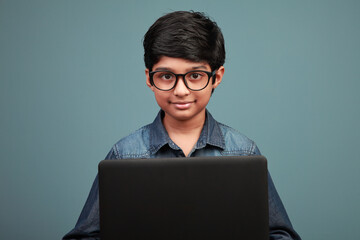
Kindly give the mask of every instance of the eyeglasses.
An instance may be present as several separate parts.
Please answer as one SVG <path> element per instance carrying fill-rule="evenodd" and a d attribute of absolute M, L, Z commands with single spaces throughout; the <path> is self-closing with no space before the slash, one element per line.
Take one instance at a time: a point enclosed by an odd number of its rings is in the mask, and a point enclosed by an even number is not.
<path fill-rule="evenodd" d="M 149 73 L 150 79 L 150 83 L 158 89 L 164 91 L 168 91 L 174 88 L 178 81 L 179 75 L 183 80 L 187 88 L 193 91 L 199 91 L 207 87 L 209 83 L 211 77 L 214 77 L 216 70 L 212 72 L 203 71 L 199 70 L 200 71 L 191 71 L 184 74 L 176 74 L 170 71 L 153 71 Z"/>

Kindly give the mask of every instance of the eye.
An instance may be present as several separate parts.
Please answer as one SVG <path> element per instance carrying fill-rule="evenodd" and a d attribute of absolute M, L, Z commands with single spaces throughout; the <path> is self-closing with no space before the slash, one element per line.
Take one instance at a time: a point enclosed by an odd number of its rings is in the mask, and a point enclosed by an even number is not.
<path fill-rule="evenodd" d="M 164 80 L 172 80 L 174 76 L 170 73 L 162 73 L 160 76 L 161 79 Z"/>
<path fill-rule="evenodd" d="M 198 80 L 202 79 L 202 78 L 204 74 L 200 72 L 191 72 L 193 73 L 189 73 L 188 78 L 190 80 Z"/>
<path fill-rule="evenodd" d="M 201 76 L 197 73 L 193 73 L 191 76 L 191 78 L 196 79 L 200 77 Z"/>

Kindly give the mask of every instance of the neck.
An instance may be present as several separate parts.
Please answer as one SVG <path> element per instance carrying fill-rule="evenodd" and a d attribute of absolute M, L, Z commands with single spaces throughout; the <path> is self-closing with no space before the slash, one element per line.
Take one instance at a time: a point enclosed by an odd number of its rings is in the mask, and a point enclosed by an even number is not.
<path fill-rule="evenodd" d="M 181 148 L 186 157 L 188 156 L 199 138 L 205 121 L 205 111 L 202 113 L 200 113 L 191 119 L 185 121 L 181 121 L 173 118 L 171 116 L 165 115 L 163 122 L 164 126 L 167 131 L 169 136 L 172 140 L 175 143 Z"/>

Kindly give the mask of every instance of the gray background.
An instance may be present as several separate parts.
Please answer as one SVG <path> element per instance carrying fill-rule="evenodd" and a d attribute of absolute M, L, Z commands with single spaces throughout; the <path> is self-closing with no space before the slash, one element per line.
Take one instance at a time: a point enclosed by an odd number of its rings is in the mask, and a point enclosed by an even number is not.
<path fill-rule="evenodd" d="M 173 10 L 196 10 L 208 13 L 221 26 L 226 41 L 227 57 L 223 82 L 215 92 L 209 105 L 209 110 L 217 120 L 233 127 L 255 140 L 262 152 L 269 160 L 269 169 L 295 228 L 305 240 L 356 239 L 358 235 L 360 210 L 359 170 L 360 166 L 358 153 L 360 112 L 359 104 L 360 74 L 360 1 L 287 1 L 283 0 L 263 1 L 186 1 L 82 1 L 12 1 L 0 0 L 0 230 L 2 239 L 59 239 L 75 225 L 97 171 L 97 165 L 116 141 L 155 118 L 158 108 L 151 91 L 145 85 L 142 38 L 148 28 L 158 17 Z"/>

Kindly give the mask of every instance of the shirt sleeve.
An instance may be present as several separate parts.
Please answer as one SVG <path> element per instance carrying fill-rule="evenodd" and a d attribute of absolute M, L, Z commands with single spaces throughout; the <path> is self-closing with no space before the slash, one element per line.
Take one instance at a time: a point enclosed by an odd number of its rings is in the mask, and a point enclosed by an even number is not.
<path fill-rule="evenodd" d="M 294 229 L 288 216 L 285 208 L 279 196 L 271 177 L 268 171 L 268 193 L 269 215 L 269 240 L 301 240 L 300 236 L 297 233 Z M 254 154 L 257 155 L 261 155 L 261 154 L 257 146 L 255 144 Z"/>
<path fill-rule="evenodd" d="M 269 230 L 270 240 L 301 240 L 300 236 L 296 232 L 293 228 L 284 206 L 278 194 L 273 182 L 269 173 L 268 174 L 268 191 L 269 213 Z"/>
<path fill-rule="evenodd" d="M 74 228 L 68 233 L 63 237 L 63 240 L 73 240 L 77 239 L 88 240 L 100 240 L 100 231 L 99 208 L 99 195 L 98 174 L 94 181 L 88 197 L 80 215 L 76 224 Z M 114 150 L 112 149 L 108 154 L 105 159 L 115 159 L 116 157 Z"/>

